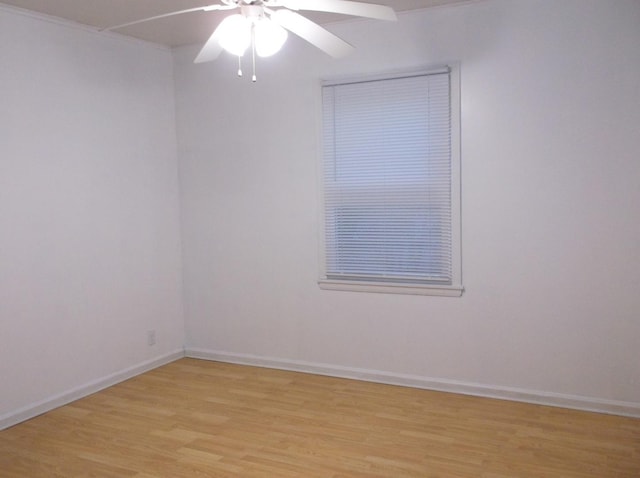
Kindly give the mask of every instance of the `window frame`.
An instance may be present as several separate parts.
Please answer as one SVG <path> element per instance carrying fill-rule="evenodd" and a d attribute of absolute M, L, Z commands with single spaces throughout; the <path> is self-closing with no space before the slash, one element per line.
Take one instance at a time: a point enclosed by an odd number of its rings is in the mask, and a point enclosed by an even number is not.
<path fill-rule="evenodd" d="M 319 275 L 318 283 L 321 289 L 343 291 L 456 297 L 460 297 L 464 290 L 462 283 L 461 201 L 461 111 L 460 66 L 458 62 L 444 66 L 414 71 L 407 71 L 384 74 L 332 79 L 321 82 L 319 98 L 319 111 L 322 111 L 322 87 L 332 85 L 377 80 L 391 79 L 448 72 L 450 79 L 451 139 L 451 235 L 452 279 L 451 284 L 440 284 L 405 282 L 388 282 L 327 278 L 326 267 L 325 202 L 323 134 L 324 126 L 321 113 L 318 114 L 319 120 L 318 136 L 320 145 L 318 157 L 319 225 Z"/>

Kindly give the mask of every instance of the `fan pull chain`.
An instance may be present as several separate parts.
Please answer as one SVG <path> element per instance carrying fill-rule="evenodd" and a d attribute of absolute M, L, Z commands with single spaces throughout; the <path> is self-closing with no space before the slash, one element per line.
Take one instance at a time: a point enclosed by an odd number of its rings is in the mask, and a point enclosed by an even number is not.
<path fill-rule="evenodd" d="M 256 63 L 255 58 L 256 54 L 255 43 L 255 23 L 252 23 L 251 31 L 251 35 L 252 57 L 252 62 L 253 72 L 252 81 L 255 82 L 257 81 L 256 72 Z"/>
<path fill-rule="evenodd" d="M 238 56 L 238 71 L 237 73 L 238 77 L 242 77 L 243 75 L 242 69 L 241 56 Z"/>

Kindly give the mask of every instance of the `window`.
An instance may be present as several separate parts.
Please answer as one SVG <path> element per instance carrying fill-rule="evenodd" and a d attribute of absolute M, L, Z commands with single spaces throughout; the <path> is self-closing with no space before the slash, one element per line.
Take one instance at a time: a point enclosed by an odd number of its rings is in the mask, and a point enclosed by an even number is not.
<path fill-rule="evenodd" d="M 322 248 L 323 269 L 319 283 L 322 288 L 332 289 L 458 296 L 462 294 L 461 277 L 459 206 L 459 84 L 457 68 L 429 72 L 370 78 L 341 82 L 328 82 L 323 85 L 323 200 L 324 204 Z"/>

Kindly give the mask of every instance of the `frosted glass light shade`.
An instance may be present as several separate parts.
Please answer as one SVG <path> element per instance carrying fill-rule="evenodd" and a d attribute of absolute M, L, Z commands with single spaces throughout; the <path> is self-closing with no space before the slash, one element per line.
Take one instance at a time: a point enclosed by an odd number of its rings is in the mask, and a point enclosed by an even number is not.
<path fill-rule="evenodd" d="M 233 55 L 238 56 L 242 56 L 251 43 L 251 23 L 247 18 L 240 14 L 236 14 L 226 17 L 219 26 L 220 44 L 224 49 Z"/>
<path fill-rule="evenodd" d="M 267 18 L 262 17 L 256 20 L 254 24 L 255 46 L 258 56 L 263 57 L 267 57 L 276 53 L 280 50 L 287 39 L 288 35 L 286 30 L 277 24 Z"/>

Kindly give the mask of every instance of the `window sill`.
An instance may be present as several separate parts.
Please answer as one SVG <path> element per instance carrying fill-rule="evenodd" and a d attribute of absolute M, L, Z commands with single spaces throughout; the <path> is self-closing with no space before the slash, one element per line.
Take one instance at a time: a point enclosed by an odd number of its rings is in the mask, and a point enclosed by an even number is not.
<path fill-rule="evenodd" d="M 386 283 L 382 283 L 351 281 L 330 279 L 322 279 L 317 282 L 321 289 L 328 290 L 393 294 L 422 295 L 448 297 L 460 297 L 465 289 L 461 286 L 453 285 L 434 285 Z"/>

